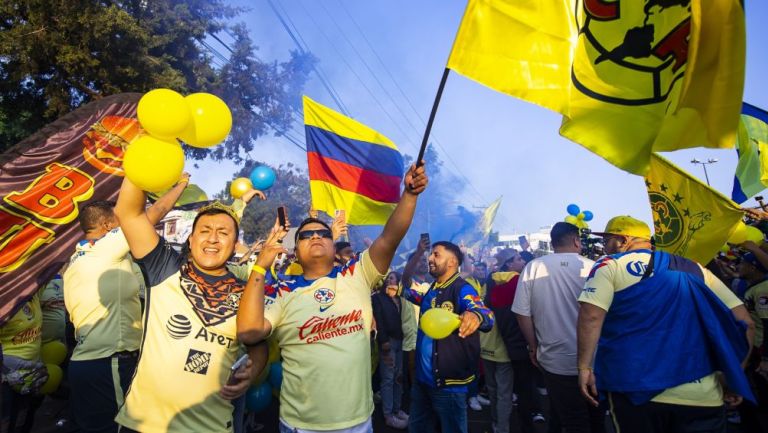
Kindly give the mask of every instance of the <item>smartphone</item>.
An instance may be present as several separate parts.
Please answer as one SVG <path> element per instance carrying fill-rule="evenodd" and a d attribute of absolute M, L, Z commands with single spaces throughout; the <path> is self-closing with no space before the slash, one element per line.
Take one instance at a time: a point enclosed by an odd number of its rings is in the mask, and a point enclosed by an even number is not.
<path fill-rule="evenodd" d="M 288 219 L 287 213 L 287 209 L 285 206 L 281 206 L 277 208 L 278 220 L 279 224 L 283 227 L 287 227 Z"/>
<path fill-rule="evenodd" d="M 431 244 L 430 237 L 429 233 L 421 233 L 420 236 L 420 242 L 425 242 L 428 246 L 428 248 L 431 248 Z"/>
<path fill-rule="evenodd" d="M 237 371 L 245 366 L 248 360 L 248 354 L 244 354 L 232 365 L 229 376 L 227 381 L 227 385 L 233 385 L 236 381 L 234 375 Z"/>
<path fill-rule="evenodd" d="M 522 235 L 524 236 L 519 236 L 518 241 L 519 239 L 519 243 L 523 251 L 525 251 L 529 249 L 530 245 L 526 237 L 527 236 Z"/>

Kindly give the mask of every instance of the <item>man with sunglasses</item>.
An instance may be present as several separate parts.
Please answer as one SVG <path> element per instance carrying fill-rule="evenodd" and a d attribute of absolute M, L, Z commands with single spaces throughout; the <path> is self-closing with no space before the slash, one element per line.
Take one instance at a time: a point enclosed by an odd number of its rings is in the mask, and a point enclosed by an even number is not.
<path fill-rule="evenodd" d="M 736 321 L 746 323 L 747 337 L 754 334 L 754 326 L 742 302 L 706 268 L 688 259 L 652 249 L 650 228 L 643 222 L 629 216 L 617 216 L 609 221 L 604 232 L 595 234 L 603 237 L 606 255 L 594 264 L 579 298 L 577 367 L 581 394 L 597 407 L 597 390 L 604 392 L 610 406 L 616 431 L 645 433 L 688 432 L 726 432 L 724 401 L 735 404 L 751 394 L 740 364 L 749 351 L 744 330 Z M 723 388 L 726 382 L 731 391 Z"/>
<path fill-rule="evenodd" d="M 328 431 L 354 433 L 372 432 L 371 416 L 373 411 L 369 338 L 372 320 L 371 291 L 387 272 L 395 251 L 411 224 L 419 195 L 427 186 L 428 180 L 423 166 L 412 165 L 405 175 L 405 191 L 379 236 L 369 248 L 343 266 L 334 267 L 335 250 L 330 226 L 315 218 L 308 218 L 300 224 L 296 233 L 296 255 L 304 273 L 291 280 L 269 278 L 265 286 L 265 274 L 278 253 L 285 252 L 280 243 L 286 232 L 284 227 L 274 227 L 257 260 L 245 289 L 238 314 L 238 339 L 246 344 L 256 344 L 274 333 L 279 342 L 283 361 L 283 379 L 280 397 L 280 432 L 305 432 Z"/>

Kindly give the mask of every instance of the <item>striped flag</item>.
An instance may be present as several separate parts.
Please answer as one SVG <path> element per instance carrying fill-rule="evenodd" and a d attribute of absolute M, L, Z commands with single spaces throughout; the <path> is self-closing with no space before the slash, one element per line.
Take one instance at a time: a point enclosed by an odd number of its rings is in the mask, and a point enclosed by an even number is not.
<path fill-rule="evenodd" d="M 400 199 L 400 186 L 404 172 L 403 159 L 396 146 L 387 137 L 368 127 L 304 96 L 303 100 L 310 185 L 313 208 L 334 216 L 336 210 L 345 210 L 348 223 L 354 225 L 384 225 Z"/>
<path fill-rule="evenodd" d="M 744 102 L 737 135 L 737 151 L 739 155 L 739 159 L 735 175 L 732 199 L 738 203 L 742 203 L 761 192 L 768 186 L 768 112 Z"/>

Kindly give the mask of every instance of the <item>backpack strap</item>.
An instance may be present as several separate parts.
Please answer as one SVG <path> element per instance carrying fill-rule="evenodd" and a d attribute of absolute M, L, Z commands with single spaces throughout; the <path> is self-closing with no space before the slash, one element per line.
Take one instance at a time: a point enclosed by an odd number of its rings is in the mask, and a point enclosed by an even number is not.
<path fill-rule="evenodd" d="M 641 282 L 642 281 L 650 277 L 653 272 L 655 264 L 655 257 L 657 253 L 656 251 L 651 251 L 651 256 L 649 262 L 643 275 L 641 278 Z"/>

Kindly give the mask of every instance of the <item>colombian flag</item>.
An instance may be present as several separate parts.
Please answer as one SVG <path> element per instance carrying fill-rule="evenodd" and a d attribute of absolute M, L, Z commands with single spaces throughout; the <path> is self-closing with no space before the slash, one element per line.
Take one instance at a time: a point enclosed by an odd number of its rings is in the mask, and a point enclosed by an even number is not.
<path fill-rule="evenodd" d="M 400 199 L 400 186 L 404 169 L 403 159 L 396 146 L 387 137 L 368 127 L 304 96 L 303 102 L 312 208 L 334 215 L 336 210 L 346 210 L 347 223 L 355 225 L 384 225 Z"/>
<path fill-rule="evenodd" d="M 737 137 L 737 150 L 739 154 L 739 159 L 735 175 L 732 199 L 738 203 L 742 203 L 761 192 L 768 186 L 768 112 L 744 102 Z"/>

